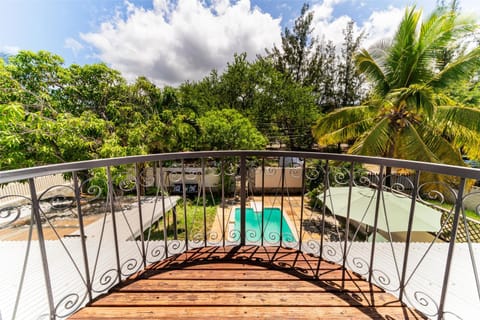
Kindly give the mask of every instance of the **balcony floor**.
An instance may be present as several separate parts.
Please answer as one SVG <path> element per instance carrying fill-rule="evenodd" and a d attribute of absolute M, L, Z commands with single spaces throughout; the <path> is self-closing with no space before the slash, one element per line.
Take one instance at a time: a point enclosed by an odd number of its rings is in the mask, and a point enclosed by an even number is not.
<path fill-rule="evenodd" d="M 274 247 L 245 247 L 209 247 L 190 250 L 185 253 L 154 264 L 77 312 L 69 319 L 165 319 L 169 318 L 208 319 L 255 318 L 297 319 L 425 319 L 420 313 L 405 306 L 393 296 L 370 284 L 354 273 L 346 272 L 344 284 L 345 290 L 341 291 L 342 281 L 342 271 L 339 265 L 321 261 L 318 269 L 318 258 L 289 249 Z"/>

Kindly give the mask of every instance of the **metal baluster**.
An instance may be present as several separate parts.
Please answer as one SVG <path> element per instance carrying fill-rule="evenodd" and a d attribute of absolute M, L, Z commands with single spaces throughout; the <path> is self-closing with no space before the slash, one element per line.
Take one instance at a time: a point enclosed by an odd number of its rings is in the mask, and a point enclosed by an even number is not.
<path fill-rule="evenodd" d="M 207 246 L 207 220 L 206 205 L 206 201 L 205 182 L 205 173 L 206 175 L 205 168 L 205 160 L 203 157 L 201 160 L 201 165 L 202 175 L 200 181 L 201 179 L 202 187 L 202 191 L 203 211 L 203 217 L 204 237 L 204 246 Z"/>
<path fill-rule="evenodd" d="M 411 239 L 411 233 L 415 211 L 418 188 L 419 183 L 420 171 L 417 170 L 415 173 L 414 184 L 412 194 L 411 205 L 410 209 L 408 225 L 406 238 L 404 258 L 403 265 L 402 273 L 400 283 L 400 287 L 399 300 L 402 301 L 404 293 L 405 287 L 406 274 L 408 262 L 408 258 L 409 250 Z"/>
<path fill-rule="evenodd" d="M 142 209 L 141 196 L 141 188 L 140 173 L 140 169 L 138 163 L 135 163 L 135 175 L 136 191 L 137 195 L 138 211 L 139 216 L 140 232 L 141 245 L 142 253 L 142 258 L 144 269 L 146 266 L 146 255 L 144 238 L 143 221 Z"/>
<path fill-rule="evenodd" d="M 469 251 L 470 257 L 472 263 L 472 267 L 474 275 L 477 290 L 477 294 L 480 301 L 480 279 L 477 266 L 473 248 L 472 245 L 472 240 L 470 236 L 469 227 L 466 215 L 465 210 L 462 210 L 463 226 L 465 229 L 467 243 Z"/>
<path fill-rule="evenodd" d="M 281 180 L 281 190 L 280 217 L 280 244 L 279 242 L 280 247 L 282 246 L 283 236 L 283 225 L 284 199 L 285 179 L 285 157 L 283 157 L 282 160 Z"/>
<path fill-rule="evenodd" d="M 80 237 L 81 241 L 82 250 L 84 263 L 85 273 L 85 278 L 86 284 L 89 300 L 90 303 L 93 299 L 92 292 L 92 287 L 90 275 L 88 256 L 86 245 L 86 236 L 84 231 L 84 227 L 82 211 L 81 204 L 81 196 L 77 172 L 73 172 L 73 176 L 74 190 L 76 202 L 78 216 Z"/>
<path fill-rule="evenodd" d="M 163 170 L 163 165 L 162 161 L 159 161 L 160 171 L 160 187 L 162 200 L 163 230 L 164 245 L 165 251 L 165 258 L 169 258 L 168 245 L 168 237 L 167 214 L 165 204 L 165 191 L 164 187 Z M 175 207 L 173 207 L 172 210 L 175 210 Z M 176 216 L 176 212 L 174 212 L 175 217 Z M 174 228 L 176 231 L 176 224 Z M 158 196 L 158 191 L 157 194 Z"/>
<path fill-rule="evenodd" d="M 265 205 L 264 207 L 265 199 L 265 158 L 262 158 L 262 183 L 261 200 L 262 204 L 261 211 L 262 213 L 261 218 L 262 216 L 261 225 L 261 245 L 264 246 L 264 241 L 265 233 L 264 235 L 265 221 Z"/>
<path fill-rule="evenodd" d="M 342 290 L 346 289 L 345 288 L 346 265 L 347 255 L 348 244 L 349 232 L 350 223 L 351 203 L 352 192 L 354 177 L 354 170 L 355 162 L 352 162 L 351 165 L 349 173 L 349 188 L 347 208 L 347 212 L 345 230 L 345 241 L 343 250 L 342 267 Z"/>
<path fill-rule="evenodd" d="M 55 309 L 52 289 L 52 285 L 50 275 L 44 237 L 40 214 L 39 202 L 37 197 L 34 179 L 30 177 L 29 181 L 29 185 L 32 202 L 32 209 L 35 222 L 37 228 L 38 238 L 39 247 L 41 256 L 43 269 L 48 303 L 50 316 L 50 319 L 55 319 Z"/>
<path fill-rule="evenodd" d="M 224 168 L 225 164 L 224 158 L 222 158 L 221 161 L 221 195 L 222 201 L 221 199 L 222 207 L 222 243 L 224 248 L 225 246 L 226 239 L 225 224 L 225 205 L 226 207 L 225 200 L 225 172 Z"/>
<path fill-rule="evenodd" d="M 323 253 L 323 251 L 324 239 L 323 241 L 325 230 L 325 223 L 326 207 L 326 203 L 327 191 L 329 188 L 329 162 L 330 161 L 326 160 L 324 178 L 324 190 L 323 194 L 322 215 L 322 223 L 320 239 L 319 256 L 319 260 L 317 266 L 316 275 L 314 276 L 318 278 L 319 271 Z"/>
<path fill-rule="evenodd" d="M 302 251 L 303 228 L 304 205 L 304 198 L 306 191 L 305 179 L 306 177 L 306 159 L 307 161 L 306 157 L 303 161 L 302 170 L 302 183 L 301 181 L 302 187 L 301 201 L 300 212 L 300 223 L 299 234 L 299 238 L 298 251 Z"/>
<path fill-rule="evenodd" d="M 187 207 L 186 191 L 185 176 L 185 163 L 183 158 L 182 161 L 182 187 L 183 205 L 184 217 L 185 237 L 185 249 L 187 252 L 189 247 L 188 242 L 189 241 L 188 234 L 188 228 Z M 176 219 L 174 219 L 175 227 L 175 235 L 176 233 Z M 175 239 L 177 239 L 176 236 Z"/>
<path fill-rule="evenodd" d="M 384 170 L 384 166 L 382 165 L 380 166 L 379 179 L 380 182 L 377 189 L 377 194 L 375 211 L 374 226 L 373 231 L 372 246 L 370 259 L 369 272 L 368 282 L 370 283 L 372 282 L 373 270 L 373 265 L 374 261 L 376 236 L 377 232 L 379 213 L 380 205 L 380 201 L 382 196 L 383 190 Z"/>
<path fill-rule="evenodd" d="M 110 167 L 108 165 L 106 168 L 107 172 L 108 186 L 108 194 L 110 202 L 110 209 L 112 217 L 113 233 L 114 237 L 115 253 L 117 269 L 118 282 L 120 283 L 121 281 L 121 271 L 119 251 L 119 246 L 117 230 L 114 199 L 113 184 Z"/>
<path fill-rule="evenodd" d="M 450 240 L 448 252 L 447 256 L 446 265 L 442 287 L 441 297 L 440 299 L 438 317 L 439 320 L 443 319 L 446 296 L 451 268 L 452 261 L 456 239 L 460 213 L 462 209 L 463 203 L 463 196 L 465 185 L 465 178 L 461 178 L 459 188 L 455 205 L 455 210 L 453 222 L 452 227 L 452 234 Z"/>
<path fill-rule="evenodd" d="M 240 191 L 240 246 L 244 246 L 246 242 L 246 229 L 245 231 L 246 225 L 246 183 L 246 160 L 245 155 L 242 154 L 240 157 L 240 177 L 241 175 L 240 186 L 241 190 Z"/>

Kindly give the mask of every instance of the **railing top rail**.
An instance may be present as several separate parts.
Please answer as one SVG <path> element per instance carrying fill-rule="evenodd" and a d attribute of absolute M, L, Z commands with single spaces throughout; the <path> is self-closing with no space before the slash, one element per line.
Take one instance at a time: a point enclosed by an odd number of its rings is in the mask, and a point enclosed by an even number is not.
<path fill-rule="evenodd" d="M 241 156 L 280 157 L 294 157 L 325 160 L 352 162 L 364 164 L 382 165 L 390 167 L 396 167 L 449 175 L 480 180 L 480 169 L 424 162 L 376 157 L 352 155 L 316 152 L 282 151 L 277 151 L 227 150 L 225 151 L 208 151 L 188 152 L 166 153 L 123 157 L 55 164 L 35 167 L 12 170 L 0 171 L 0 183 L 5 183 L 47 175 L 86 170 L 99 167 L 123 165 L 143 162 L 176 160 L 183 159 L 194 159 L 211 157 L 215 158 Z"/>

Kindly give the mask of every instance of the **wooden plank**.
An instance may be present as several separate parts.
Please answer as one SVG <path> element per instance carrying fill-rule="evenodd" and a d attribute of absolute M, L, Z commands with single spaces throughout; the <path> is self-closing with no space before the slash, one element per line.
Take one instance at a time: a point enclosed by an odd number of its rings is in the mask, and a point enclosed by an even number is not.
<path fill-rule="evenodd" d="M 302 256 L 311 260 L 318 260 L 318 257 L 314 257 L 313 255 L 300 252 L 294 249 L 283 248 L 279 247 L 247 247 L 219 247 L 215 248 L 209 247 L 204 247 L 191 250 L 180 254 L 174 257 L 175 259 L 180 260 L 203 257 L 223 256 L 236 257 L 266 256 L 271 257 L 279 257 L 283 259 L 288 256 L 293 259 L 297 256 Z"/>
<path fill-rule="evenodd" d="M 291 280 L 271 280 L 228 280 L 228 279 L 212 281 L 211 279 L 207 280 L 189 280 L 161 279 L 157 280 L 151 279 L 147 280 L 139 280 L 118 289 L 121 292 L 150 291 L 148 292 L 190 292 L 194 291 L 201 292 L 233 292 L 237 291 L 248 292 L 262 291 L 263 292 L 314 292 L 339 291 L 340 289 L 337 285 L 329 284 L 322 281 L 306 281 L 297 279 Z M 353 292 L 369 291 L 370 284 L 364 281 L 360 281 L 356 284 L 351 281 L 345 281 L 346 290 Z M 379 288 L 372 286 L 372 292 L 382 292 Z"/>
<path fill-rule="evenodd" d="M 193 259 L 213 257 L 223 257 L 228 258 L 237 259 L 241 257 L 258 257 L 273 258 L 277 259 L 286 260 L 302 259 L 307 260 L 318 261 L 319 258 L 304 254 L 300 252 L 294 251 L 282 251 L 276 252 L 262 251 L 236 251 L 226 252 L 222 251 L 202 252 L 190 252 L 182 253 L 177 259 L 183 260 L 184 259 Z"/>
<path fill-rule="evenodd" d="M 404 307 L 402 308 L 382 307 L 378 308 L 366 307 L 347 308 L 339 307 L 297 307 L 293 308 L 285 307 L 257 307 L 253 308 L 249 307 L 171 307 L 125 307 L 121 308 L 101 307 L 90 307 L 92 308 L 83 309 L 69 318 L 77 320 L 104 319 L 201 319 L 207 320 L 218 319 L 220 314 L 222 319 L 250 319 L 254 318 L 261 319 L 320 319 L 339 320 L 404 319 L 426 319 Z"/>
<path fill-rule="evenodd" d="M 151 265 L 147 268 L 148 270 L 163 269 L 168 269 L 183 268 L 187 265 L 191 265 L 195 264 L 200 265 L 205 265 L 211 263 L 236 263 L 244 265 L 249 265 L 254 264 L 267 266 L 288 268 L 295 267 L 313 270 L 317 270 L 319 260 L 309 260 L 302 257 L 295 259 L 293 256 L 277 257 L 274 260 L 273 257 L 261 256 L 257 255 L 252 257 L 242 256 L 234 256 L 230 257 L 218 256 L 206 256 L 202 255 L 197 257 L 186 259 L 183 257 L 179 257 L 172 261 L 165 261 Z M 340 266 L 324 261 L 320 261 L 320 269 L 325 270 L 338 269 Z"/>
<path fill-rule="evenodd" d="M 159 269 L 184 267 L 188 265 L 192 267 L 206 265 L 210 263 L 221 263 L 241 265 L 260 265 L 269 266 L 281 263 L 283 263 L 294 266 L 299 265 L 305 265 L 312 266 L 316 269 L 318 264 L 318 260 L 292 259 L 283 259 L 278 258 L 274 260 L 265 259 L 261 257 L 255 257 L 251 258 L 243 257 L 236 259 L 235 257 L 229 258 L 218 257 L 209 259 L 204 257 L 200 257 L 197 259 L 193 259 L 187 260 L 179 258 L 173 261 L 164 261 L 150 265 L 146 269 Z M 337 269 L 341 266 L 324 261 L 321 261 L 320 268 L 326 270 Z"/>
<path fill-rule="evenodd" d="M 221 268 L 224 264 L 213 264 L 204 266 L 204 268 L 189 268 L 173 270 L 169 270 L 162 272 L 153 273 L 149 275 L 149 279 L 174 279 L 183 280 L 181 279 L 198 280 L 235 279 L 239 280 L 243 279 L 258 280 L 266 279 L 271 280 L 296 280 L 313 279 L 313 275 L 304 275 L 304 277 L 300 278 L 301 274 L 286 270 L 284 271 L 268 269 L 261 267 L 255 268 L 256 266 L 232 269 L 226 268 Z M 342 276 L 342 270 L 330 270 L 330 272 L 324 274 L 323 281 L 334 280 L 339 280 Z M 355 275 L 349 275 L 347 272 L 346 279 L 361 279 Z"/>
<path fill-rule="evenodd" d="M 234 253 L 257 252 L 296 252 L 296 249 L 282 247 L 274 246 L 262 246 L 264 247 L 249 245 L 244 246 L 235 246 L 215 247 L 209 246 L 211 247 L 203 247 L 191 249 L 188 251 L 191 253 L 208 253 L 215 252 Z"/>
<path fill-rule="evenodd" d="M 95 301 L 72 317 L 72 319 L 162 319 L 170 318 L 189 319 L 238 319 L 248 318 L 309 319 L 325 318 L 332 319 L 422 319 L 421 315 L 405 307 L 393 296 L 361 279 L 354 273 L 345 271 L 345 291 L 339 290 L 343 273 L 340 266 L 322 261 L 318 267 L 318 258 L 303 255 L 288 249 L 279 249 L 277 254 L 272 255 L 276 248 L 240 247 L 229 248 L 200 248 L 149 266 L 149 270 L 140 272 L 137 278 L 128 280 L 121 286 L 113 289 L 113 292 Z M 288 269 L 294 264 L 296 268 Z M 319 275 L 318 281 L 313 277 Z"/>
<path fill-rule="evenodd" d="M 401 306 L 401 303 L 396 300 L 392 295 L 384 293 L 375 293 L 373 300 L 368 296 L 360 296 L 356 294 L 342 293 L 337 294 L 316 292 L 281 292 L 269 294 L 262 292 L 193 292 L 184 293 L 170 292 L 165 293 L 143 292 L 128 293 L 118 292 L 114 292 L 91 304 L 94 306 L 200 306 L 296 306 L 315 306 L 319 307 L 334 306 L 341 306 L 345 307 L 354 306 Z"/>

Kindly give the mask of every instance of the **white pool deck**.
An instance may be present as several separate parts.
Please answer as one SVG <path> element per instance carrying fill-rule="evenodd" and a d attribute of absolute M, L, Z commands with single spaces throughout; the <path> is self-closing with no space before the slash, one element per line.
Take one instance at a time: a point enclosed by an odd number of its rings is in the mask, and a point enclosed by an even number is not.
<path fill-rule="evenodd" d="M 408 260 L 407 278 L 411 277 L 407 284 L 405 293 L 409 305 L 434 318 L 441 293 L 448 247 L 448 243 L 411 243 Z M 86 287 L 82 279 L 85 275 L 82 254 L 81 243 L 77 237 L 45 242 L 55 304 L 65 305 L 69 299 L 76 306 L 88 303 Z M 475 257 L 476 271 L 480 275 L 480 244 L 472 244 L 472 253 L 467 244 L 457 244 L 455 248 L 445 308 L 445 319 L 476 319 L 480 311 L 480 298 L 477 290 L 470 253 Z M 115 245 L 111 215 L 107 215 L 105 220 L 101 219 L 85 228 L 88 257 L 93 286 L 99 291 L 94 297 L 106 291 L 101 285 L 102 275 L 114 277 L 111 285 L 117 284 Z M 0 241 L 0 320 L 11 319 L 28 245 L 27 241 Z M 48 313 L 48 306 L 38 241 L 31 241 L 23 288 L 15 319 L 37 319 Z M 140 230 L 137 208 L 133 205 L 130 210 L 116 213 L 119 244 L 120 250 L 119 254 L 124 278 L 135 271 L 142 268 L 141 242 L 130 240 Z M 376 243 L 374 263 L 374 281 L 397 297 L 400 276 L 402 268 L 405 243 Z M 367 275 L 372 243 L 354 242 L 349 244 L 347 259 L 347 267 L 357 273 Z M 145 227 L 163 215 L 161 201 L 142 204 L 142 214 Z M 324 242 L 324 258 L 337 263 L 341 263 L 343 242 Z M 155 253 L 164 252 L 165 245 L 163 241 L 149 241 L 147 245 L 147 262 L 156 262 Z M 313 243 L 304 243 L 302 247 L 304 252 L 318 252 L 318 246 Z M 179 197 L 170 197 L 165 200 L 165 211 L 174 207 Z M 66 311 L 60 306 L 57 312 L 60 316 Z M 426 258 L 417 266 L 427 250 Z M 182 243 L 176 243 L 180 245 L 182 251 Z"/>

